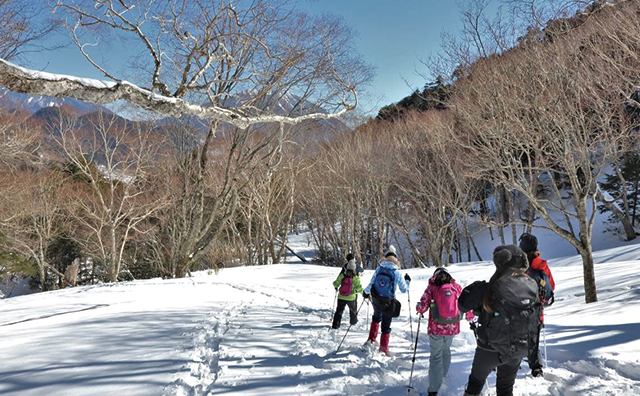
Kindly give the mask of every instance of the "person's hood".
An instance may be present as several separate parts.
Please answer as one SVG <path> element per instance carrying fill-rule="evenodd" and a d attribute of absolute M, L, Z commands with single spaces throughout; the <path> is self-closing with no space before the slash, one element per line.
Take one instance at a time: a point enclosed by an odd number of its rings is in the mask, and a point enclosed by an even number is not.
<path fill-rule="evenodd" d="M 532 260 L 530 267 L 533 269 L 538 270 L 544 270 L 547 266 L 547 261 L 542 259 L 541 257 L 536 257 L 536 258 Z"/>
<path fill-rule="evenodd" d="M 380 266 L 390 269 L 395 270 L 399 269 L 398 268 L 397 264 L 395 262 L 388 260 L 390 259 L 384 259 L 380 264 Z"/>

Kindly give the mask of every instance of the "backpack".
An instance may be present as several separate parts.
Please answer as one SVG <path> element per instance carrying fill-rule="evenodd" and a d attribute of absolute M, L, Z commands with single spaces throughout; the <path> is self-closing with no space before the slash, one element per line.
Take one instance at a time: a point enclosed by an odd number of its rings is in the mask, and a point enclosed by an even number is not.
<path fill-rule="evenodd" d="M 353 277 L 347 276 L 345 275 L 342 280 L 340 285 L 339 292 L 341 296 L 349 296 L 352 294 L 353 290 Z"/>
<path fill-rule="evenodd" d="M 452 283 L 446 283 L 436 289 L 433 300 L 434 301 L 430 308 L 432 317 L 437 323 L 444 324 L 449 324 L 457 322 L 461 320 L 462 316 L 458 307 L 458 301 L 459 295 L 458 291 L 454 288 Z"/>
<path fill-rule="evenodd" d="M 542 270 L 538 270 L 530 268 L 528 271 L 528 275 L 535 281 L 538 286 L 538 294 L 540 299 L 544 306 L 549 306 L 553 304 L 554 298 L 554 292 L 551 285 L 550 280 L 547 274 Z"/>
<path fill-rule="evenodd" d="M 394 270 L 383 266 L 380 266 L 373 285 L 373 291 L 378 297 L 387 298 L 395 298 L 395 277 Z"/>
<path fill-rule="evenodd" d="M 523 272 L 518 271 L 498 279 L 493 286 L 494 290 L 494 306 L 495 312 L 486 325 L 486 339 L 489 346 L 503 357 L 511 359 L 517 359 L 528 355 L 529 349 L 529 342 L 537 336 L 540 323 L 541 305 L 538 294 L 538 287 L 534 280 Z"/>

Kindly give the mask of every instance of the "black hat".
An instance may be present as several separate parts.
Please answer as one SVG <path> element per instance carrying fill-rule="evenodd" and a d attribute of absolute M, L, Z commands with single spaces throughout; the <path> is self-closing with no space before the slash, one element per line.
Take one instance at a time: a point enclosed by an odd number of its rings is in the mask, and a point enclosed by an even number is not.
<path fill-rule="evenodd" d="M 497 271 L 502 272 L 508 268 L 525 269 L 528 267 L 528 261 L 526 255 L 521 248 L 514 245 L 503 245 L 496 247 L 493 253 L 493 261 L 496 267 Z"/>
<path fill-rule="evenodd" d="M 524 233 L 519 238 L 520 242 L 519 247 L 526 253 L 534 252 L 537 251 L 538 243 L 538 242 L 537 238 L 533 235 L 528 233 Z"/>

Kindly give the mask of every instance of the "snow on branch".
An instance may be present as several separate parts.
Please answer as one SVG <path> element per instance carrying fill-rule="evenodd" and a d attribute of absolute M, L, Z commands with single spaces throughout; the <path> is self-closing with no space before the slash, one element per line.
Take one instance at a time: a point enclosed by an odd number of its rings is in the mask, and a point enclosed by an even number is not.
<path fill-rule="evenodd" d="M 272 114 L 256 115 L 245 115 L 241 108 L 233 109 L 214 106 L 208 107 L 192 104 L 182 99 L 158 94 L 141 88 L 136 85 L 126 81 L 106 82 L 94 79 L 80 78 L 73 76 L 49 73 L 24 68 L 0 58 L 0 85 L 15 92 L 54 97 L 68 97 L 100 105 L 110 103 L 121 99 L 146 110 L 160 115 L 173 117 L 190 116 L 195 116 L 203 119 L 214 120 L 228 123 L 243 129 L 258 123 L 272 123 L 297 124 L 306 120 L 336 118 L 356 108 L 357 104 L 357 95 L 355 89 L 348 90 L 354 96 L 354 103 L 342 103 L 343 109 L 334 113 L 315 113 L 292 117 Z"/>

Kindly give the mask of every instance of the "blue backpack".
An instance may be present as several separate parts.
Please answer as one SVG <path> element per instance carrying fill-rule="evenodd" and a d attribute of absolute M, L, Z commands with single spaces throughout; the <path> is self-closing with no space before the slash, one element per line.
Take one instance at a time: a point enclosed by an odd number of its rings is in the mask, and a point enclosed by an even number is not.
<path fill-rule="evenodd" d="M 394 270 L 386 267 L 380 266 L 373 285 L 373 291 L 378 297 L 389 298 L 395 298 L 395 275 Z"/>

